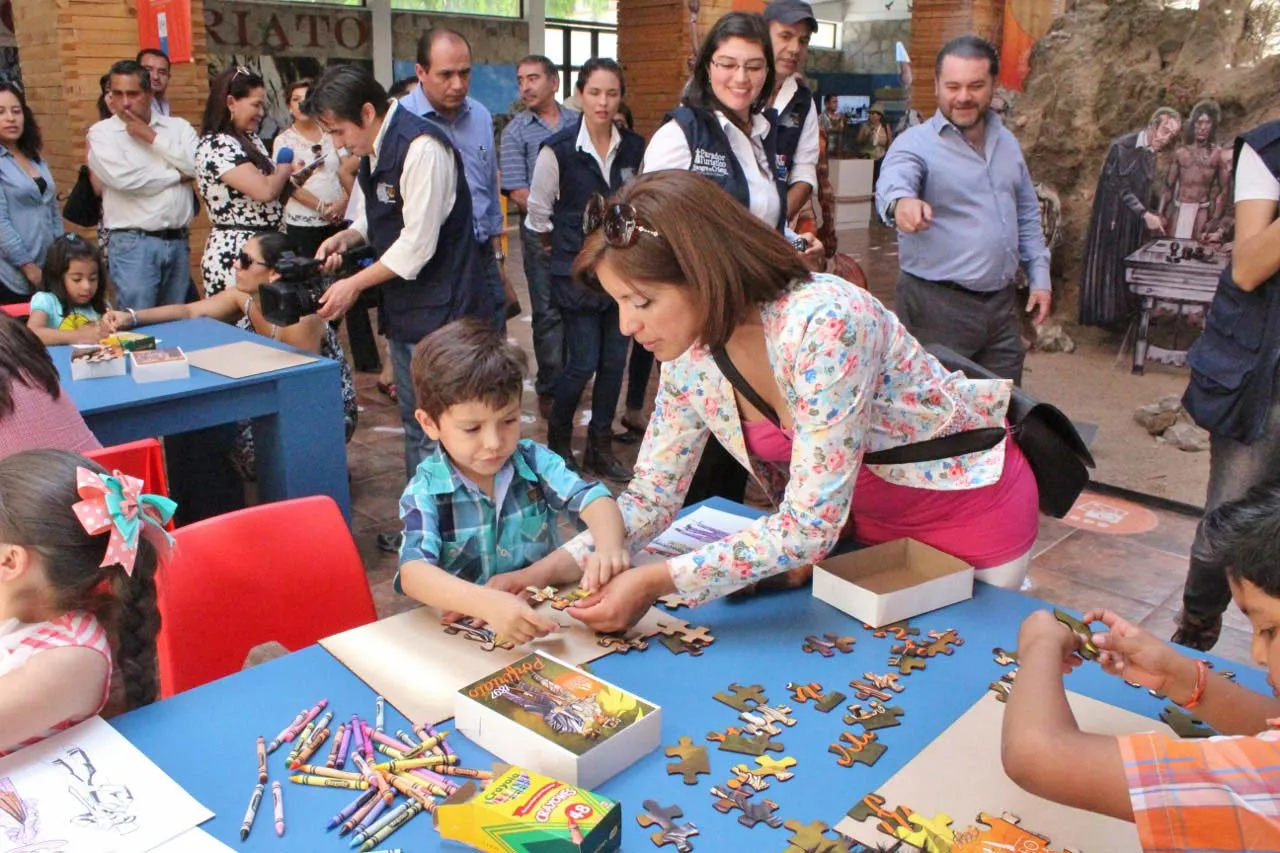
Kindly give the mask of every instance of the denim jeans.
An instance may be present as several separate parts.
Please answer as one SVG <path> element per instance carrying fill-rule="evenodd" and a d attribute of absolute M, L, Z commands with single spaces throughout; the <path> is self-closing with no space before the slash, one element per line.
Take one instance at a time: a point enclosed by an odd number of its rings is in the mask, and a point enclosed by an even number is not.
<path fill-rule="evenodd" d="M 540 395 L 553 393 L 558 375 L 566 362 L 564 324 L 559 310 L 551 301 L 549 259 L 543 250 L 539 235 L 522 226 L 521 230 L 523 263 L 531 305 L 533 342 L 537 371 L 535 382 L 536 393 Z"/>
<path fill-rule="evenodd" d="M 185 302 L 191 282 L 189 245 L 186 239 L 167 240 L 134 232 L 115 230 L 110 235 L 109 271 L 115 288 L 116 304 L 118 308 L 144 309 L 161 305 L 181 304 Z"/>
<path fill-rule="evenodd" d="M 628 339 L 620 332 L 617 305 L 612 303 L 608 309 L 583 311 L 561 310 L 566 334 L 569 344 L 569 358 L 556 383 L 550 425 L 554 428 L 567 431 L 572 429 L 574 414 L 588 380 L 595 375 L 592 399 L 592 414 L 589 429 L 593 432 L 609 432 L 620 396 L 626 360 Z"/>
<path fill-rule="evenodd" d="M 415 344 L 388 340 L 388 350 L 392 363 L 400 413 L 404 428 L 404 450 L 406 478 L 411 481 L 420 463 L 434 450 L 436 443 L 428 438 L 414 416 L 417 407 L 411 365 Z"/>
<path fill-rule="evenodd" d="M 487 285 L 491 292 L 492 303 L 495 307 L 493 321 L 496 328 L 505 336 L 506 326 L 505 312 L 506 296 L 500 269 L 490 241 L 481 241 L 479 248 L 481 268 Z"/>
<path fill-rule="evenodd" d="M 637 343 L 632 342 L 628 365 L 626 404 L 628 410 L 643 410 L 647 401 L 647 394 L 649 381 L 654 361 L 653 354 Z"/>

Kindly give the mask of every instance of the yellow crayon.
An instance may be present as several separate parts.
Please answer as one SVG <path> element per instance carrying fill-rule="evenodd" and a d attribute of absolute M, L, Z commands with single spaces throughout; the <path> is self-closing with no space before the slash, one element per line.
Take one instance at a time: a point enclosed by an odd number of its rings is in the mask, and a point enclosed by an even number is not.
<path fill-rule="evenodd" d="M 352 756 L 357 768 L 368 782 L 377 787 L 383 798 L 389 803 L 394 799 L 394 793 L 387 783 L 383 773 L 366 762 L 359 753 L 353 753 Z"/>
<path fill-rule="evenodd" d="M 443 756 L 430 755 L 421 757 L 394 761 L 374 765 L 375 770 L 392 773 L 396 773 L 419 768 L 435 768 L 449 763 L 448 758 Z"/>
<path fill-rule="evenodd" d="M 301 765 L 306 763 L 320 748 L 324 742 L 330 735 L 330 729 L 327 727 L 316 732 L 308 742 L 301 747 L 296 757 L 290 761 L 290 768 L 295 770 Z"/>
<path fill-rule="evenodd" d="M 434 752 L 443 741 L 445 737 L 449 732 L 445 731 L 424 740 L 415 747 L 405 754 L 405 758 L 410 759 L 416 758 L 426 752 L 430 751 Z"/>
<path fill-rule="evenodd" d="M 354 781 L 365 781 L 363 777 L 358 773 L 349 771 L 344 771 L 317 765 L 310 765 L 300 764 L 290 768 L 296 771 L 301 775 L 311 775 L 337 779 L 344 779 Z"/>
<path fill-rule="evenodd" d="M 434 795 L 447 798 L 451 792 L 432 780 L 415 775 L 408 774 L 395 774 L 400 778 L 402 778 Z"/>
<path fill-rule="evenodd" d="M 374 744 L 374 749 L 395 760 L 403 759 L 407 757 L 405 753 L 379 742 Z"/>
<path fill-rule="evenodd" d="M 351 780 L 309 775 L 290 775 L 290 781 L 299 784 L 316 787 L 323 787 L 353 790 L 365 790 L 372 786 L 365 780 Z"/>

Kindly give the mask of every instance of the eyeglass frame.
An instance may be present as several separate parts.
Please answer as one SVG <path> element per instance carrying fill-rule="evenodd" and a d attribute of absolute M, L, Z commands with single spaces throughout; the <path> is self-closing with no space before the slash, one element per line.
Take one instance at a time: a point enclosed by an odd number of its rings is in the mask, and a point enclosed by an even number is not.
<path fill-rule="evenodd" d="M 768 72 L 768 62 L 763 59 L 759 60 L 759 66 L 752 65 L 757 61 L 742 62 L 724 57 L 712 57 L 709 61 L 710 65 L 731 75 L 736 74 L 739 69 L 745 70 L 749 76 Z"/>
<path fill-rule="evenodd" d="M 603 228 L 605 241 L 611 248 L 628 248 L 636 243 L 638 235 L 643 234 L 662 240 L 662 235 L 651 227 L 637 213 L 632 205 L 619 202 L 611 204 L 600 194 L 596 193 L 589 200 L 584 210 L 582 227 L 584 236 L 588 236 L 597 230 Z M 624 230 L 620 233 L 616 230 L 620 227 Z"/>

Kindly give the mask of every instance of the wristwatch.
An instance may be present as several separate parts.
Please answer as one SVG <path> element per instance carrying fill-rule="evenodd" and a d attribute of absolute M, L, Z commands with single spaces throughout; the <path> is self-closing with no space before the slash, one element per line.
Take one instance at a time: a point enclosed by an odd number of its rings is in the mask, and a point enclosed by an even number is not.
<path fill-rule="evenodd" d="M 500 250 L 495 250 L 494 255 L 495 261 L 500 264 L 505 263 L 506 257 L 505 253 Z"/>
<path fill-rule="evenodd" d="M 886 207 L 886 219 L 890 222 L 895 222 L 895 215 L 899 199 L 895 199 Z"/>

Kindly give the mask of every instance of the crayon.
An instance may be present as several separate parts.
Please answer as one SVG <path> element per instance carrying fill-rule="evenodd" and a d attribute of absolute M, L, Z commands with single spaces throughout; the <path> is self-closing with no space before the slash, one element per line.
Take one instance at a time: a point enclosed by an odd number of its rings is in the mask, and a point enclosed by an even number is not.
<path fill-rule="evenodd" d="M 370 736 L 372 741 L 390 748 L 403 752 L 406 750 L 406 746 L 410 746 L 381 732 L 374 731 Z"/>
<path fill-rule="evenodd" d="M 406 753 L 380 743 L 375 745 L 375 750 L 385 755 L 394 760 L 401 760 L 406 757 Z"/>
<path fill-rule="evenodd" d="M 272 784 L 272 789 L 274 808 L 274 823 L 277 836 L 283 836 L 285 829 L 285 825 L 283 807 L 283 801 L 282 786 L 280 781 L 274 781 Z"/>
<path fill-rule="evenodd" d="M 392 778 L 402 778 L 421 788 L 423 788 L 429 793 L 446 798 L 454 792 L 444 785 L 430 778 L 414 775 L 413 771 L 403 774 L 398 774 Z"/>
<path fill-rule="evenodd" d="M 494 777 L 490 771 L 478 770 L 464 767 L 460 767 L 448 765 L 441 765 L 434 768 L 435 772 L 447 775 L 463 777 L 474 779 L 481 781 L 489 781 Z"/>
<path fill-rule="evenodd" d="M 371 735 L 374 729 L 361 720 L 360 727 L 364 755 L 371 763 L 374 758 L 374 752 L 372 744 Z"/>
<path fill-rule="evenodd" d="M 375 699 L 375 730 L 379 732 L 383 731 L 384 725 L 384 706 L 385 700 L 382 695 L 377 695 Z"/>
<path fill-rule="evenodd" d="M 334 717 L 333 712 L 327 712 L 316 721 L 314 730 L 319 730 L 325 728 L 331 728 L 331 724 Z"/>
<path fill-rule="evenodd" d="M 365 832 L 374 824 L 378 821 L 389 804 L 385 799 L 379 797 L 375 799 L 373 806 L 356 826 L 354 831 L 361 832 Z"/>
<path fill-rule="evenodd" d="M 343 771 L 315 765 L 300 765 L 290 769 L 296 771 L 302 775 L 311 775 L 339 779 L 346 779 L 354 781 L 361 781 L 363 778 L 360 774 L 348 771 Z"/>
<path fill-rule="evenodd" d="M 435 734 L 420 743 L 406 754 L 406 758 L 416 758 L 424 752 L 431 751 L 442 743 L 449 732 L 444 732 Z"/>
<path fill-rule="evenodd" d="M 408 797 L 421 801 L 426 805 L 429 799 L 431 792 L 423 787 L 421 787 L 408 777 L 404 776 L 392 775 L 388 780 L 393 787 L 401 793 Z"/>
<path fill-rule="evenodd" d="M 372 786 L 365 780 L 350 780 L 308 775 L 295 775 L 289 777 L 291 782 L 314 787 L 323 787 L 353 790 L 364 790 Z"/>
<path fill-rule="evenodd" d="M 404 745 L 412 748 L 418 746 L 418 741 L 414 739 L 411 735 L 403 730 L 397 730 L 395 733 L 396 737 L 402 741 Z"/>
<path fill-rule="evenodd" d="M 305 728 L 311 722 L 317 717 L 328 703 L 328 699 L 322 699 L 318 704 L 307 711 L 301 723 L 296 724 L 292 731 L 292 735 L 287 735 L 284 739 L 285 742 L 292 742 Z"/>
<path fill-rule="evenodd" d="M 320 748 L 330 735 L 330 731 L 327 727 L 315 733 L 309 741 L 302 746 L 294 760 L 290 762 L 290 769 L 296 770 L 298 766 L 310 760 Z"/>
<path fill-rule="evenodd" d="M 399 760 L 373 765 L 374 770 L 392 773 L 401 773 L 421 767 L 433 768 L 448 763 L 449 759 L 444 756 L 437 756 L 433 755 L 418 758 Z"/>
<path fill-rule="evenodd" d="M 301 749 L 314 733 L 314 722 L 308 722 L 297 736 L 293 747 L 286 759 L 286 764 L 292 764 L 296 758 Z"/>
<path fill-rule="evenodd" d="M 575 844 L 581 845 L 585 840 L 582 832 L 577 822 L 572 817 L 566 816 L 567 824 L 570 834 L 570 841 Z"/>
<path fill-rule="evenodd" d="M 426 722 L 414 728 L 414 732 L 423 740 L 428 740 L 437 735 L 436 729 Z M 431 751 L 438 754 L 449 755 L 454 754 L 447 742 L 442 741 L 436 746 L 430 747 Z"/>
<path fill-rule="evenodd" d="M 363 792 L 354 800 L 344 808 L 330 820 L 326 828 L 330 830 L 341 825 L 366 803 L 373 799 L 377 798 L 376 790 L 370 789 Z"/>
<path fill-rule="evenodd" d="M 351 846 L 355 847 L 362 844 L 367 844 L 370 849 L 377 844 L 373 839 L 390 826 L 398 828 L 409 819 L 425 809 L 419 801 L 410 799 L 387 811 L 379 820 L 375 822 L 367 829 L 353 834 Z M 382 840 L 387 836 L 383 836 L 376 841 Z"/>
<path fill-rule="evenodd" d="M 346 728 L 346 723 L 339 723 L 338 728 L 334 733 L 331 748 L 325 762 L 326 767 L 332 769 L 337 768 L 337 762 L 343 739 Z"/>
<path fill-rule="evenodd" d="M 344 836 L 359 827 L 369 812 L 380 804 L 385 808 L 385 801 L 378 793 L 376 789 L 371 787 L 369 792 L 369 799 L 347 819 L 343 823 L 339 830 L 339 836 Z"/>
<path fill-rule="evenodd" d="M 352 757 L 358 770 L 370 784 L 376 786 L 384 799 L 391 800 L 394 796 L 381 772 L 373 769 L 363 758 L 359 753 L 353 753 Z"/>
<path fill-rule="evenodd" d="M 392 849 L 385 849 L 376 851 L 372 851 L 372 853 L 403 853 L 403 850 L 400 848 L 396 848 Z"/>
<path fill-rule="evenodd" d="M 372 835 L 368 839 L 359 849 L 360 853 L 367 853 L 385 840 L 419 813 L 426 810 L 422 803 L 416 800 L 409 800 L 404 811 L 399 813 L 395 818 Z"/>
<path fill-rule="evenodd" d="M 295 726 L 302 725 L 308 711 L 307 709 L 302 709 L 292 722 L 281 731 L 267 746 L 267 753 L 272 754 L 284 743 L 292 739 L 291 732 L 294 730 Z"/>
<path fill-rule="evenodd" d="M 256 743 L 258 763 L 258 779 L 259 783 L 266 783 L 268 779 L 267 764 L 267 754 L 265 738 L 262 736 L 258 736 Z"/>
<path fill-rule="evenodd" d="M 451 780 L 427 768 L 418 768 L 410 771 L 411 775 L 416 776 L 426 781 L 439 786 L 446 792 L 445 797 L 455 792 L 460 786 Z"/>
<path fill-rule="evenodd" d="M 345 729 L 342 730 L 341 741 L 335 766 L 339 769 L 343 769 L 346 764 L 354 723 L 345 724 Z"/>
<path fill-rule="evenodd" d="M 265 787 L 263 783 L 258 783 L 255 788 L 244 817 L 240 831 L 240 836 L 242 843 L 249 835 L 263 797 Z"/>

